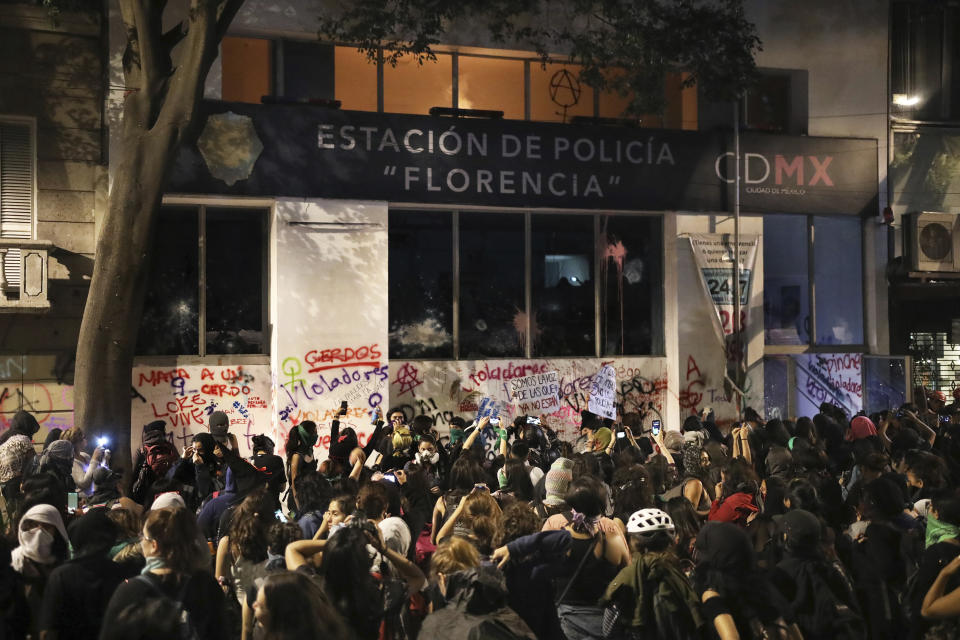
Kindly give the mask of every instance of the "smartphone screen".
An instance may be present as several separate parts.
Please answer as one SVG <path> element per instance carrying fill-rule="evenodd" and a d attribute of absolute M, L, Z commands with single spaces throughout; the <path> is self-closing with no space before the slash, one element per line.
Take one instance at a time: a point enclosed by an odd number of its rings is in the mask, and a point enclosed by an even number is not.
<path fill-rule="evenodd" d="M 77 511 L 78 505 L 78 492 L 69 492 L 67 495 L 67 509 L 69 513 L 73 513 Z"/>
<path fill-rule="evenodd" d="M 653 435 L 657 435 L 660 433 L 661 427 L 661 421 L 659 420 L 653 420 L 652 423 L 652 431 Z"/>
<path fill-rule="evenodd" d="M 620 430 L 617 434 L 617 438 L 620 439 L 625 437 L 625 432 L 621 431 Z"/>
<path fill-rule="evenodd" d="M 283 514 L 282 509 L 277 509 L 275 512 L 275 518 L 279 521 L 285 521 L 284 515 Z"/>

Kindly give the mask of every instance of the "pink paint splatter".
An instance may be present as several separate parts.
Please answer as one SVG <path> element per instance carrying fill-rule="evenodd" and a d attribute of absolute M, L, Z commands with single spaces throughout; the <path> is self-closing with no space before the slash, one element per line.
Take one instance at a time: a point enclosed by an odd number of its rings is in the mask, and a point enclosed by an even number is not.
<path fill-rule="evenodd" d="M 626 249 L 621 241 L 618 241 L 614 244 L 608 244 L 605 249 L 604 258 L 611 258 L 616 262 L 618 269 L 618 273 L 622 274 L 624 262 L 627 253 Z"/>
<path fill-rule="evenodd" d="M 540 334 L 540 330 L 537 324 L 536 313 L 533 312 L 529 320 L 529 336 L 528 333 L 528 319 L 526 311 L 516 310 L 513 320 L 513 324 L 518 336 L 518 342 L 521 349 L 525 349 L 527 340 L 532 338 L 535 342 Z"/>

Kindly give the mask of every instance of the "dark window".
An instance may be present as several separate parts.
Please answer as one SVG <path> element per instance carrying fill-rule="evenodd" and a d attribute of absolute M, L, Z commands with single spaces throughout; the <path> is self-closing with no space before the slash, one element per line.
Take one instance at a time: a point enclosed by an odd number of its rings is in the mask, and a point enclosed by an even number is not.
<path fill-rule="evenodd" d="M 894 112 L 915 120 L 960 120 L 960 65 L 956 62 L 960 50 L 960 8 L 945 2 L 894 2 L 891 17 L 891 96 Z"/>
<path fill-rule="evenodd" d="M 265 252 L 265 217 L 262 210 L 236 209 L 229 208 L 217 209 L 207 208 L 206 213 L 206 272 L 205 285 L 206 307 L 206 354 L 253 354 L 266 353 L 264 328 Z"/>
<path fill-rule="evenodd" d="M 264 354 L 269 350 L 263 322 L 266 306 L 266 211 L 259 209 L 189 207 L 163 207 L 158 217 L 143 313 L 136 351 L 142 355 Z M 201 247 L 205 247 L 205 261 L 201 255 Z"/>
<path fill-rule="evenodd" d="M 523 214 L 472 212 L 460 213 L 458 218 L 460 250 L 459 345 L 460 357 L 467 359 L 520 356 L 524 354 L 527 326 L 525 307 L 524 218 Z"/>
<path fill-rule="evenodd" d="M 282 81 L 282 95 L 289 98 L 308 99 L 334 99 L 335 88 L 334 45 L 312 42 L 291 41 L 282 41 L 282 64 L 276 65 L 283 70 Z"/>
<path fill-rule="evenodd" d="M 389 212 L 389 292 L 390 358 L 453 358 L 453 278 L 452 217 L 449 212 L 424 212 L 396 210 Z"/>
<path fill-rule="evenodd" d="M 595 351 L 594 217 L 585 215 L 537 214 L 531 216 L 532 294 L 533 356 L 593 356 Z"/>
<path fill-rule="evenodd" d="M 861 345 L 864 341 L 863 316 L 861 219 L 854 217 L 796 216 L 772 214 L 763 217 L 765 343 L 769 345 Z M 811 305 L 811 284 L 815 295 Z M 810 338 L 815 325 L 816 335 Z"/>
<path fill-rule="evenodd" d="M 390 357 L 478 359 L 504 357 L 563 357 L 613 355 L 651 355 L 663 353 L 663 279 L 662 218 L 650 216 L 507 213 L 392 210 L 389 215 L 389 279 Z M 459 319 L 454 328 L 454 301 Z M 598 279 L 596 264 L 603 265 Z M 603 340 L 598 346 L 598 326 Z"/>
<path fill-rule="evenodd" d="M 785 133 L 790 132 L 791 119 L 791 77 L 787 74 L 761 74 L 756 84 L 748 90 L 744 99 L 744 125 L 747 129 L 779 133 Z"/>
<path fill-rule="evenodd" d="M 153 251 L 139 335 L 137 353 L 143 355 L 164 355 L 197 354 L 199 350 L 199 233 L 197 208 L 165 208 L 159 214 L 153 241 Z"/>
<path fill-rule="evenodd" d="M 600 265 L 600 284 L 602 319 L 601 328 L 603 355 L 663 353 L 662 308 L 663 301 L 662 242 L 662 219 L 658 217 L 640 216 L 603 216 L 601 222 L 599 246 L 603 248 Z"/>

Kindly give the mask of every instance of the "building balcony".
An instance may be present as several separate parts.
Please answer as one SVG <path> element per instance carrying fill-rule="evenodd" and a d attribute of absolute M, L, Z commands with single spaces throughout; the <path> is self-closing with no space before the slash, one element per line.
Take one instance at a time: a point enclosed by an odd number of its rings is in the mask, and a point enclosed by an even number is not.
<path fill-rule="evenodd" d="M 49 311 L 50 305 L 49 297 L 48 254 L 54 247 L 52 242 L 40 240 L 14 239 L 0 239 L 0 313 L 33 313 Z"/>

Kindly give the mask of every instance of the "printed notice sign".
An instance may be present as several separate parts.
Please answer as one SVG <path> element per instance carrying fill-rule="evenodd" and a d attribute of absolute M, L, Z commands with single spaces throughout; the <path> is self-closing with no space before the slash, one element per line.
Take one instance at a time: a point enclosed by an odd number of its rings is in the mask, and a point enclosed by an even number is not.
<path fill-rule="evenodd" d="M 517 404 L 522 413 L 545 412 L 553 412 L 559 408 L 559 373 L 554 371 L 519 378 L 515 378 L 509 381 L 511 401 Z"/>
<path fill-rule="evenodd" d="M 591 387 L 588 406 L 588 411 L 605 418 L 616 419 L 616 374 L 614 368 L 610 365 L 604 365 L 595 377 Z"/>

